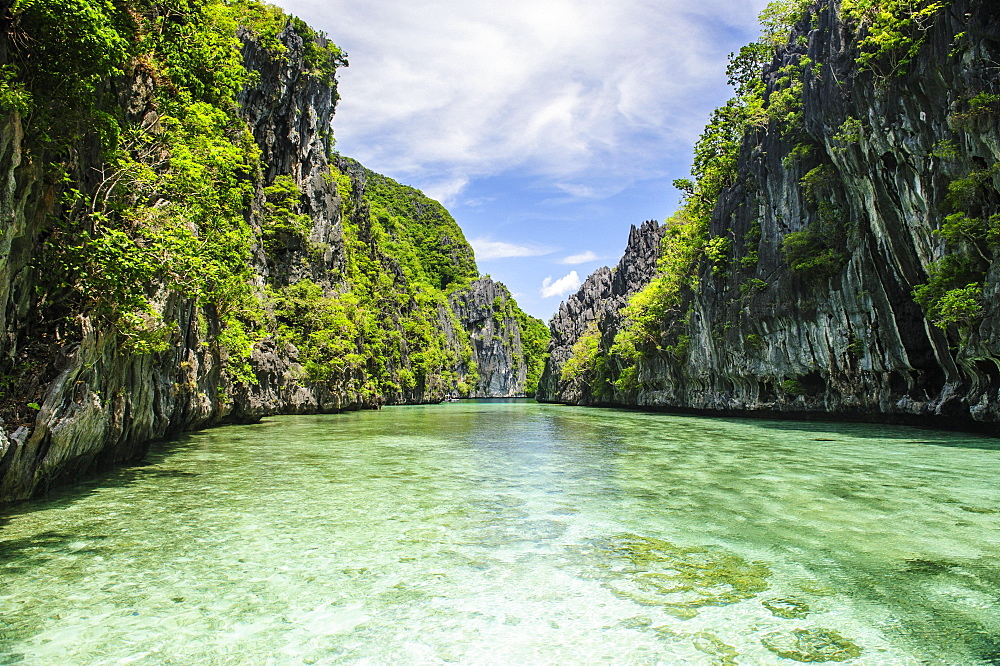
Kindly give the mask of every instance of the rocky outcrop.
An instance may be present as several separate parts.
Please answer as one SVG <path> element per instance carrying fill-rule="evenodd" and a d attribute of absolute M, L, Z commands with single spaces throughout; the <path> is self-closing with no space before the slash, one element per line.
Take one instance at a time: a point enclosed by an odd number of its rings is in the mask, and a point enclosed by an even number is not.
<path fill-rule="evenodd" d="M 469 397 L 479 398 L 524 397 L 527 371 L 519 321 L 512 314 L 512 307 L 516 307 L 507 288 L 486 276 L 475 281 L 467 287 L 451 294 L 449 298 L 451 308 L 464 328 L 469 332 L 472 344 L 472 358 L 479 378 L 469 389 Z"/>
<path fill-rule="evenodd" d="M 435 285 L 476 275 L 472 252 L 451 218 L 437 203 L 333 153 L 330 123 L 337 99 L 336 80 L 307 66 L 302 32 L 290 21 L 277 37 L 284 51 L 264 48 L 251 31 L 241 30 L 242 57 L 255 82 L 238 94 L 239 113 L 261 152 L 261 170 L 245 215 L 253 233 L 252 276 L 266 317 L 277 318 L 275 300 L 297 283 L 314 283 L 324 299 L 344 298 L 369 327 L 336 340 L 344 351 L 331 362 L 345 369 L 320 372 L 288 338 L 310 341 L 309 321 L 287 324 L 301 327 L 293 335 L 270 322 L 271 334 L 255 342 L 245 368 L 250 377 L 235 378 L 227 365 L 234 349 L 225 343 L 218 303 L 200 301 L 163 283 L 146 285 L 157 320 L 166 326 L 166 348 L 137 352 L 116 328 L 85 310 L 48 321 L 37 263 L 49 220 L 63 214 L 59 201 L 64 185 L 43 173 L 39 150 L 28 160 L 20 116 L 13 112 L 0 122 L 0 224 L 0 314 L 4 420 L 0 434 L 0 502 L 24 498 L 114 464 L 143 457 L 150 441 L 183 431 L 228 422 L 250 422 L 271 414 L 332 412 L 397 404 L 439 401 L 479 365 L 481 381 L 473 393 L 486 396 L 523 394 L 524 374 L 518 330 L 506 317 L 514 305 L 504 287 L 483 279 L 460 292 L 466 294 L 459 318 Z M 132 73 L 109 85 L 130 121 L 157 132 L 161 119 L 153 95 L 157 83 L 141 62 Z M 294 185 L 295 198 L 283 205 L 308 224 L 303 233 L 267 230 L 268 188 L 280 180 Z M 88 192 L 87 176 L 103 167 L 97 140 L 84 139 L 71 170 L 72 186 Z M 372 178 L 379 188 L 405 191 L 391 221 L 373 213 Z M 405 229 L 410 204 L 420 206 L 419 235 Z M 155 208 L 169 204 L 164 195 L 149 202 Z M 377 336 L 384 348 L 370 348 Z M 435 249 L 413 260 L 428 245 Z M 339 335 L 332 327 L 324 335 Z"/>
<path fill-rule="evenodd" d="M 277 361 L 270 340 L 258 346 L 251 360 L 259 384 L 255 387 L 235 386 L 223 371 L 225 353 L 218 341 L 219 321 L 214 309 L 152 284 L 160 293 L 154 305 L 170 331 L 167 352 L 132 354 L 119 332 L 82 313 L 76 320 L 79 331 L 39 328 L 26 309 L 39 278 L 31 268 L 32 254 L 41 251 L 36 242 L 46 216 L 57 214 L 58 187 L 19 166 L 20 134 L 16 117 L 3 134 L 10 154 L 4 155 L 9 185 L 4 197 L 6 239 L 20 250 L 6 253 L 7 339 L 4 351 L 8 357 L 36 356 L 17 380 L 33 375 L 32 387 L 14 387 L 22 404 L 33 400 L 37 414 L 15 406 L 18 429 L 4 446 L 0 461 L 0 500 L 21 498 L 119 462 L 141 458 L 150 441 L 181 431 L 227 421 L 253 420 L 265 414 L 292 411 L 329 411 L 345 405 L 322 400 L 314 389 L 295 381 L 294 349 Z M 345 254 L 339 230 L 339 202 L 334 188 L 322 178 L 329 141 L 323 134 L 333 110 L 335 88 L 302 74 L 302 39 L 289 27 L 279 36 L 289 50 L 287 58 L 273 58 L 244 32 L 244 55 L 248 68 L 262 72 L 258 84 L 241 95 L 244 113 L 276 173 L 294 173 L 306 195 L 303 205 L 314 221 L 312 235 L 326 242 L 327 254 L 310 267 L 314 275 L 334 275 Z M 158 127 L 159 119 L 151 99 L 153 83 L 138 69 L 117 84 L 125 109 L 145 127 Z M 76 171 L 98 170 L 99 153 L 81 155 Z M 273 271 L 259 247 L 255 254 L 261 285 Z M 300 277 L 295 271 L 285 271 L 286 280 Z M 47 346 L 41 349 L 40 332 Z"/>
<path fill-rule="evenodd" d="M 298 211 L 311 217 L 311 229 L 306 239 L 287 237 L 284 252 L 267 254 L 258 251 L 256 272 L 263 278 L 290 284 L 306 277 L 328 288 L 334 288 L 344 268 L 345 257 L 343 232 L 340 222 L 340 200 L 335 186 L 328 180 L 333 151 L 331 121 L 339 98 L 335 81 L 313 75 L 304 64 L 304 40 L 289 23 L 278 37 L 287 50 L 284 57 L 276 57 L 258 43 L 252 33 L 242 28 L 237 32 L 243 44 L 244 65 L 249 71 L 258 73 L 260 84 L 243 88 L 237 97 L 241 115 L 248 124 L 261 151 L 264 183 L 272 184 L 277 176 L 291 176 L 299 190 Z M 322 34 L 315 37 L 325 46 L 327 40 Z"/>
<path fill-rule="evenodd" d="M 810 19 L 800 24 L 764 76 L 770 91 L 778 89 L 782 77 L 806 55 L 813 64 L 803 73 L 802 132 L 796 137 L 774 122 L 748 131 L 740 151 L 736 181 L 722 194 L 712 217 L 710 237 L 728 239 L 732 251 L 721 261 L 701 260 L 696 289 L 685 291 L 681 317 L 663 322 L 661 344 L 644 349 L 631 383 L 614 382 L 624 363 L 612 358 L 601 401 L 556 391 L 554 400 L 728 412 L 911 421 L 995 431 L 1000 415 L 1000 275 L 996 244 L 970 241 L 957 248 L 938 233 L 947 215 L 960 209 L 962 195 L 975 198 L 983 219 L 997 212 L 1000 151 L 1000 87 L 995 73 L 1000 54 L 1000 7 L 984 0 L 957 0 L 936 14 L 920 52 L 899 76 L 857 66 L 860 34 L 841 19 L 839 2 L 818 2 Z M 933 262 L 956 252 L 983 253 L 981 312 L 975 317 L 943 329 L 926 320 L 912 293 L 942 266 Z M 792 270 L 783 243 L 793 232 L 822 229 L 832 265 L 826 272 Z M 601 334 L 604 351 L 617 331 L 613 321 Z M 554 335 L 564 336 L 562 318 L 553 321 Z M 664 349 L 684 338 L 683 353 Z"/>
<path fill-rule="evenodd" d="M 632 225 L 623 257 L 614 268 L 602 267 L 589 276 L 574 295 L 560 304 L 559 310 L 550 321 L 551 340 L 549 346 L 549 357 L 539 383 L 536 399 L 543 402 L 562 401 L 577 403 L 590 402 L 589 387 L 585 382 L 564 383 L 560 381 L 561 370 L 572 354 L 572 347 L 590 325 L 598 325 L 602 330 L 615 331 L 621 326 L 621 310 L 632 296 L 648 283 L 656 273 L 660 245 L 665 228 L 655 221 L 646 221 L 639 228 Z"/>

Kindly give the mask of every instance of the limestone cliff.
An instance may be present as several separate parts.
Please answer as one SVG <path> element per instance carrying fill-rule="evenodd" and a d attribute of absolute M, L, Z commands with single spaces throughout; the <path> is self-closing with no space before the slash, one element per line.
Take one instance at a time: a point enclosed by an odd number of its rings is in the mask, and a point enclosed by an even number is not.
<path fill-rule="evenodd" d="M 623 257 L 614 269 L 602 267 L 588 277 L 578 291 L 561 305 L 549 323 L 552 336 L 549 346 L 549 357 L 542 375 L 536 397 L 542 401 L 550 401 L 557 397 L 562 401 L 578 403 L 592 401 L 589 382 L 582 380 L 561 382 L 562 370 L 572 354 L 572 347 L 591 326 L 597 326 L 600 330 L 615 331 L 621 326 L 621 311 L 632 296 L 650 281 L 655 274 L 664 228 L 655 221 L 647 221 L 638 228 L 632 226 Z"/>
<path fill-rule="evenodd" d="M 600 360 L 575 380 L 589 385 L 582 393 L 569 381 L 547 385 L 545 399 L 592 404 L 615 404 L 721 412 L 852 417 L 995 429 L 1000 415 L 1000 276 L 994 227 L 1000 207 L 1000 77 L 1000 7 L 987 0 L 957 0 L 909 25 L 925 39 L 908 63 L 897 53 L 876 53 L 863 67 L 866 37 L 879 26 L 846 20 L 840 2 L 817 2 L 764 72 L 766 112 L 775 108 L 800 75 L 801 104 L 789 108 L 796 127 L 771 119 L 749 124 L 737 156 L 735 175 L 716 200 L 700 257 L 678 296 L 634 359 L 618 356 L 610 347 L 623 328 L 619 318 L 602 315 L 595 295 L 565 305 L 553 322 L 553 377 L 564 346 L 580 335 L 581 321 L 567 325 L 563 310 L 585 311 L 600 329 Z"/>
<path fill-rule="evenodd" d="M 0 326 L 5 334 L 0 340 L 0 502 L 23 498 L 113 464 L 142 457 L 150 440 L 222 422 L 249 422 L 271 414 L 335 411 L 441 400 L 449 392 L 489 396 L 523 394 L 526 382 L 517 329 L 503 316 L 482 342 L 496 303 L 521 312 L 498 296 L 504 287 L 478 278 L 472 251 L 452 217 L 437 203 L 334 152 L 330 125 L 337 98 L 335 69 L 347 63 L 336 47 L 301 23 L 266 5 L 205 0 L 178 14 L 109 5 L 76 18 L 101 22 L 80 28 L 108 38 L 85 43 L 96 55 L 57 41 L 72 38 L 72 17 L 53 0 L 18 9 L 0 0 L 0 62 L 7 76 L 0 84 L 0 102 L 8 112 L 0 127 Z M 80 104 L 45 96 L 53 83 L 80 87 Z M 469 294 L 476 310 L 453 309 L 447 294 L 457 289 Z M 36 65 L 48 48 L 69 53 L 50 70 Z M 104 56 L 119 69 L 93 72 L 96 56 Z M 66 132 L 39 119 L 67 119 Z"/>
<path fill-rule="evenodd" d="M 512 301 L 509 291 L 502 285 L 484 276 L 463 289 L 452 293 L 449 300 L 453 310 L 470 334 L 473 347 L 473 357 L 478 373 L 478 380 L 469 390 L 469 397 L 523 397 L 526 391 L 527 367 L 519 323 L 508 309 Z"/>

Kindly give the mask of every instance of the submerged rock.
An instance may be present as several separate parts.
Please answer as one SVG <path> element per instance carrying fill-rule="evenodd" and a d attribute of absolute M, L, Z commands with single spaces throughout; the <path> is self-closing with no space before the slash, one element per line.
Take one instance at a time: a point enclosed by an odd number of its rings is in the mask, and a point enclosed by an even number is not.
<path fill-rule="evenodd" d="M 701 632 L 691 637 L 691 642 L 697 650 L 714 657 L 718 659 L 716 663 L 720 666 L 736 666 L 738 663 L 738 653 L 734 647 L 726 643 L 710 632 Z"/>
<path fill-rule="evenodd" d="M 762 603 L 774 616 L 786 619 L 795 619 L 804 617 L 808 615 L 810 611 L 808 604 L 794 599 L 782 598 L 764 600 Z"/>
<path fill-rule="evenodd" d="M 610 541 L 607 545 L 608 552 L 628 563 L 626 567 L 617 567 L 603 576 L 603 585 L 617 596 L 644 606 L 660 607 L 667 613 L 681 619 L 692 619 L 705 607 L 729 605 L 753 598 L 759 593 L 768 589 L 771 572 L 768 566 L 761 562 L 751 562 L 717 548 L 709 547 L 683 547 L 662 539 L 632 535 L 623 535 Z"/>
<path fill-rule="evenodd" d="M 796 629 L 789 632 L 775 632 L 764 636 L 761 640 L 765 647 L 773 653 L 780 657 L 806 663 L 814 662 L 844 661 L 861 655 L 864 650 L 832 629 L 812 628 L 809 629 Z"/>

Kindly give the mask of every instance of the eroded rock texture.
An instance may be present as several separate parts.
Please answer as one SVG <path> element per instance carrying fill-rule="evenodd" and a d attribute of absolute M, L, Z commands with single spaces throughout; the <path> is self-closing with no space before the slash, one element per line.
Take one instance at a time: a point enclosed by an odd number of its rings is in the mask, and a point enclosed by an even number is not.
<path fill-rule="evenodd" d="M 504 285 L 496 283 L 486 276 L 450 296 L 451 307 L 471 337 L 473 356 L 479 375 L 478 383 L 470 389 L 470 397 L 524 397 L 527 371 L 522 345 L 520 325 L 509 313 L 510 294 Z"/>
<path fill-rule="evenodd" d="M 560 306 L 550 322 L 552 336 L 549 348 L 549 357 L 539 383 L 537 399 L 541 401 L 563 401 L 577 403 L 593 403 L 594 399 L 587 382 L 560 382 L 560 376 L 563 366 L 570 357 L 573 345 L 593 322 L 610 335 L 607 347 L 622 323 L 620 311 L 627 303 L 629 298 L 646 285 L 656 272 L 660 244 L 665 229 L 655 221 L 646 221 L 639 227 L 632 226 L 623 257 L 614 269 L 602 267 L 588 277 L 578 291 Z"/>
<path fill-rule="evenodd" d="M 225 372 L 226 351 L 219 338 L 221 321 L 215 308 L 156 284 L 147 285 L 157 312 L 170 331 L 166 352 L 133 353 L 116 330 L 82 314 L 71 321 L 43 321 L 39 312 L 39 275 L 34 260 L 42 250 L 47 218 L 58 215 L 62 184 L 47 176 L 37 153 L 29 160 L 20 116 L 13 112 L 0 121 L 0 328 L 0 354 L 4 360 L 4 422 L 0 432 L 0 502 L 24 498 L 113 464 L 142 458 L 150 441 L 182 431 L 227 422 L 250 422 L 270 414 L 332 412 L 397 404 L 439 401 L 465 379 L 474 361 L 483 364 L 475 395 L 491 396 L 524 394 L 523 360 L 506 355 L 520 353 L 516 327 L 503 320 L 494 328 L 492 306 L 502 287 L 486 280 L 466 289 L 473 307 L 456 318 L 443 295 L 431 306 L 399 296 L 407 292 L 407 276 L 398 257 L 386 252 L 386 232 L 372 216 L 364 193 L 372 174 L 353 161 L 334 155 L 330 125 L 337 98 L 336 82 L 320 77 L 304 66 L 302 37 L 289 25 L 279 37 L 288 52 L 274 57 L 247 32 L 240 32 L 245 66 L 260 77 L 237 97 L 241 113 L 262 152 L 263 172 L 247 217 L 260 239 L 266 188 L 278 177 L 291 177 L 300 193 L 295 211 L 308 216 L 311 226 L 306 235 L 280 234 L 254 247 L 252 264 L 258 288 L 280 289 L 308 278 L 330 296 L 349 291 L 348 255 L 355 251 L 390 280 L 379 303 L 379 324 L 398 339 L 397 353 L 377 370 L 387 377 L 409 377 L 377 393 L 363 386 L 364 365 L 320 382 L 311 380 L 296 346 L 267 337 L 255 344 L 249 364 L 256 383 L 234 383 Z M 157 132 L 160 119 L 152 96 L 156 83 L 140 67 L 111 85 L 131 120 Z M 443 342 L 435 348 L 444 365 L 423 373 L 417 371 L 416 344 L 406 326 L 415 307 L 428 328 L 422 334 Z M 87 177 L 102 164 L 97 139 L 85 140 L 73 166 L 74 185 L 87 192 Z M 459 231 L 430 241 L 447 245 L 455 259 L 454 275 L 476 271 L 471 251 Z M 345 220 L 355 229 L 354 247 L 346 248 Z M 468 357 L 470 334 L 477 340 L 475 357 Z M 362 339 L 355 348 L 359 356 L 370 355 Z"/>
<path fill-rule="evenodd" d="M 839 17 L 839 2 L 819 2 L 814 18 L 800 25 L 764 77 L 773 91 L 783 66 L 797 63 L 803 54 L 819 65 L 805 74 L 803 96 L 804 137 L 788 138 L 774 122 L 747 133 L 740 151 L 737 181 L 722 196 L 712 216 L 711 236 L 729 238 L 734 248 L 725 265 L 700 264 L 698 288 L 685 294 L 682 318 L 664 321 L 662 345 L 647 350 L 637 365 L 636 381 L 627 387 L 611 383 L 581 391 L 552 381 L 566 348 L 585 326 L 572 312 L 599 322 L 605 352 L 620 323 L 600 306 L 607 277 L 598 272 L 553 320 L 553 356 L 545 396 L 549 400 L 705 410 L 897 420 L 985 428 L 994 433 L 1000 413 L 1000 297 L 997 245 L 985 249 L 989 267 L 983 281 L 982 312 L 968 331 L 930 325 L 911 293 L 916 286 L 927 282 L 934 261 L 953 251 L 936 232 L 956 206 L 948 197 L 951 183 L 981 173 L 980 206 L 996 213 L 1000 132 L 997 105 L 971 112 L 974 98 L 1000 94 L 1000 6 L 987 0 L 958 0 L 937 15 L 922 50 L 901 76 L 885 76 L 858 68 L 858 36 Z M 783 238 L 812 224 L 840 228 L 842 262 L 833 275 L 807 276 L 792 270 L 782 251 Z M 679 356 L 663 348 L 678 339 L 687 335 L 686 351 Z M 799 158 L 788 156 L 797 143 L 811 147 L 811 153 Z M 823 182 L 805 186 L 809 173 L 823 175 Z"/>

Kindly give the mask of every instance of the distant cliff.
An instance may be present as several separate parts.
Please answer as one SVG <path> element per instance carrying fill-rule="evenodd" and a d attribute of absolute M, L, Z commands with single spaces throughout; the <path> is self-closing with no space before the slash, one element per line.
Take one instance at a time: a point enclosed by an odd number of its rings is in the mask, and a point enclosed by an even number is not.
<path fill-rule="evenodd" d="M 685 207 L 668 222 L 656 276 L 640 275 L 620 291 L 637 292 L 625 309 L 611 316 L 599 305 L 604 296 L 586 287 L 552 320 L 552 354 L 540 398 L 557 401 L 707 410 L 715 412 L 831 416 L 995 429 L 1000 415 L 1000 194 L 1000 6 L 988 0 L 958 0 L 942 3 L 824 2 L 788 4 L 791 29 L 776 50 L 764 40 L 738 53 L 729 72 L 741 95 L 716 113 L 696 149 L 694 180 L 677 183 L 689 193 Z M 762 77 L 746 65 L 766 51 Z M 563 315 L 570 311 L 582 313 L 587 323 Z"/>
<path fill-rule="evenodd" d="M 521 395 L 530 390 L 520 335 L 531 323 L 500 285 L 479 278 L 472 250 L 454 220 L 437 202 L 335 153 L 330 123 L 338 97 L 335 75 L 347 57 L 325 37 L 271 5 L 200 0 L 169 10 L 155 4 L 0 1 L 0 181 L 0 380 L 0 502 L 25 497 L 108 465 L 142 457 L 150 440 L 217 423 L 252 421 L 269 414 L 335 411 L 441 400 L 449 392 L 480 396 Z M 482 345 L 483 321 L 497 316 L 500 345 Z M 480 305 L 475 312 L 452 306 L 456 293 Z"/>
<path fill-rule="evenodd" d="M 529 316 L 520 309 L 507 288 L 487 277 L 482 277 L 463 288 L 452 292 L 449 298 L 450 306 L 470 336 L 478 380 L 469 387 L 469 397 L 517 397 L 534 396 L 547 356 L 549 332 L 542 321 Z"/>
<path fill-rule="evenodd" d="M 655 221 L 647 221 L 638 228 L 632 226 L 623 258 L 615 268 L 602 267 L 589 276 L 577 292 L 562 304 L 550 322 L 551 338 L 549 345 L 549 356 L 543 371 L 536 396 L 539 400 L 550 401 L 557 397 L 561 401 L 591 404 L 596 397 L 591 393 L 595 378 L 581 375 L 561 381 L 561 376 L 567 363 L 573 355 L 573 345 L 588 333 L 596 341 L 604 330 L 612 334 L 622 327 L 622 311 L 631 296 L 643 288 L 655 275 L 664 228 Z M 612 340 L 604 341 L 604 347 L 610 347 Z"/>

